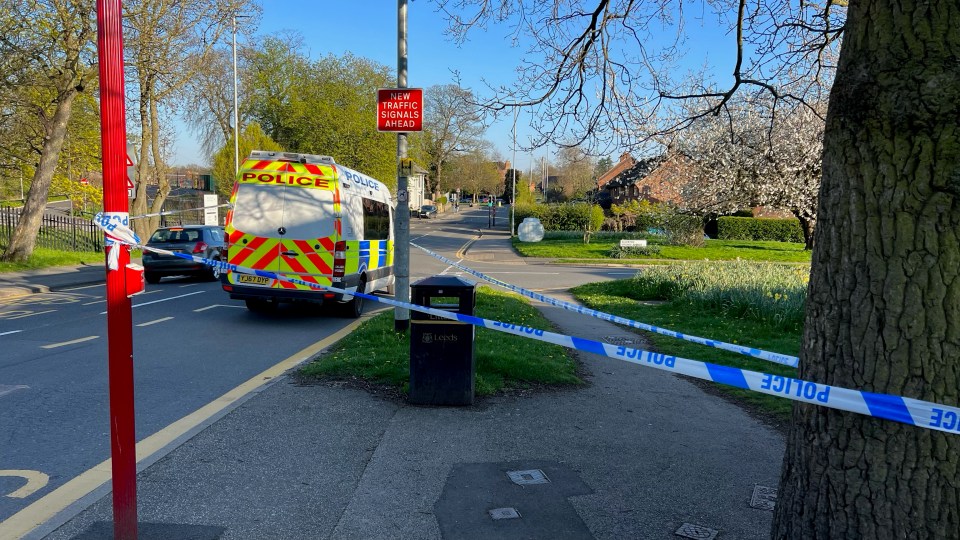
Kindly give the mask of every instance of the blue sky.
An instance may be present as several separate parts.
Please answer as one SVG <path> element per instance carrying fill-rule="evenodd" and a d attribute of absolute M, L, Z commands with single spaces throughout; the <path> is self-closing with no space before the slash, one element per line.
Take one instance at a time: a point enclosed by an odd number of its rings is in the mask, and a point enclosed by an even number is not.
<path fill-rule="evenodd" d="M 446 23 L 442 14 L 437 12 L 435 3 L 424 0 L 409 0 L 408 5 L 408 86 L 427 88 L 433 85 L 457 83 L 455 71 L 459 73 L 459 83 L 481 96 L 491 94 L 484 81 L 493 85 L 512 84 L 515 80 L 515 69 L 525 54 L 524 46 L 511 47 L 511 28 L 503 24 L 471 33 L 469 42 L 457 46 L 445 33 Z M 303 36 L 304 45 L 309 56 L 316 58 L 331 54 L 340 55 L 348 52 L 368 58 L 395 69 L 397 64 L 397 2 L 393 0 L 358 0 L 353 2 L 313 0 L 264 0 L 262 16 L 258 22 L 258 34 L 274 33 L 283 30 L 294 30 Z M 494 123 L 488 130 L 486 138 L 491 141 L 504 159 L 512 158 L 512 117 Z M 521 111 L 517 125 L 517 166 L 525 171 L 532 159 L 537 161 L 551 150 L 544 148 L 528 154 L 518 151 L 530 138 L 529 116 Z M 207 158 L 196 151 L 198 146 L 193 135 L 180 130 L 174 153 L 174 164 L 204 163 Z M 698 65 L 705 60 L 701 54 L 691 55 L 691 63 Z M 708 49 L 709 43 L 698 43 L 695 48 L 702 50 Z M 370 118 L 372 130 L 375 119 Z"/>

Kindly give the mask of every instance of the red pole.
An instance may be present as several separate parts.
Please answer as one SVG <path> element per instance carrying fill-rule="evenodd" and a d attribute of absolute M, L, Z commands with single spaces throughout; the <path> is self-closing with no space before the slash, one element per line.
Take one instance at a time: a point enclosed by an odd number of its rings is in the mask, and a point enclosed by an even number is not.
<path fill-rule="evenodd" d="M 135 540 L 137 536 L 136 466 L 132 337 L 132 313 L 131 302 L 126 293 L 124 269 L 129 262 L 129 249 L 117 243 L 111 244 L 109 237 L 106 248 L 109 261 L 111 249 L 119 251 L 117 268 L 108 267 L 106 271 L 110 417 L 114 524 L 114 539 L 119 540 Z M 102 152 L 103 156 L 104 212 L 106 216 L 125 225 L 129 225 L 126 173 L 126 146 L 124 77 L 121 0 L 97 0 L 98 57 L 99 61 Z"/>

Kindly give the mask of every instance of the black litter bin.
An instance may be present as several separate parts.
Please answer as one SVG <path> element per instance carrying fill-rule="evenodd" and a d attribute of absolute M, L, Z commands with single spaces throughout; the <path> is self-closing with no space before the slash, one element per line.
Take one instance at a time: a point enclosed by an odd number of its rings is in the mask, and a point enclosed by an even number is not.
<path fill-rule="evenodd" d="M 412 310 L 410 322 L 410 383 L 408 400 L 412 403 L 431 405 L 472 405 L 474 400 L 475 367 L 474 350 L 474 325 L 442 318 Z M 411 297 L 414 304 L 473 316 L 475 304 L 475 283 L 453 276 L 434 276 L 419 281 L 411 285 Z"/>

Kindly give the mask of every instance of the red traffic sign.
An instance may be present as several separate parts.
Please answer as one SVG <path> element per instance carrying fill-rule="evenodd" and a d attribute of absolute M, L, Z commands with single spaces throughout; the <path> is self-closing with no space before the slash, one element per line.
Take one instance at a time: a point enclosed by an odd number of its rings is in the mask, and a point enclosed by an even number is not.
<path fill-rule="evenodd" d="M 135 148 L 131 143 L 127 143 L 126 148 L 126 183 L 128 192 L 135 190 L 136 168 L 133 158 L 135 155 Z M 128 196 L 132 197 L 132 193 Z"/>
<path fill-rule="evenodd" d="M 81 178 L 79 181 L 80 184 L 85 186 L 90 184 L 86 178 Z"/>
<path fill-rule="evenodd" d="M 383 132 L 417 132 L 422 131 L 423 115 L 423 90 L 419 88 L 395 88 L 391 89 L 377 89 L 377 130 Z"/>

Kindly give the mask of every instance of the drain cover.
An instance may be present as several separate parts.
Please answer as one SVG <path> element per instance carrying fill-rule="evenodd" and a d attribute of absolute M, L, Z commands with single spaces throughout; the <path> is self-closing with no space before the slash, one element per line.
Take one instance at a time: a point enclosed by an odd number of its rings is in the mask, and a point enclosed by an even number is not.
<path fill-rule="evenodd" d="M 609 344 L 620 345 L 633 345 L 639 343 L 634 339 L 629 337 L 621 336 L 603 336 L 602 341 Z"/>
<path fill-rule="evenodd" d="M 770 487 L 755 485 L 755 487 L 750 502 L 750 506 L 757 509 L 773 511 L 775 506 L 778 490 Z"/>
<path fill-rule="evenodd" d="M 511 481 L 518 485 L 528 485 L 549 483 L 549 480 L 541 469 L 531 469 L 533 470 L 506 471 Z"/>
<path fill-rule="evenodd" d="M 720 531 L 702 526 L 688 523 L 684 523 L 676 532 L 675 535 L 698 540 L 714 540 Z"/>
<path fill-rule="evenodd" d="M 489 513 L 492 519 L 496 520 L 511 519 L 516 519 L 521 517 L 518 511 L 514 508 L 507 507 L 505 508 L 500 508 L 489 510 Z"/>

